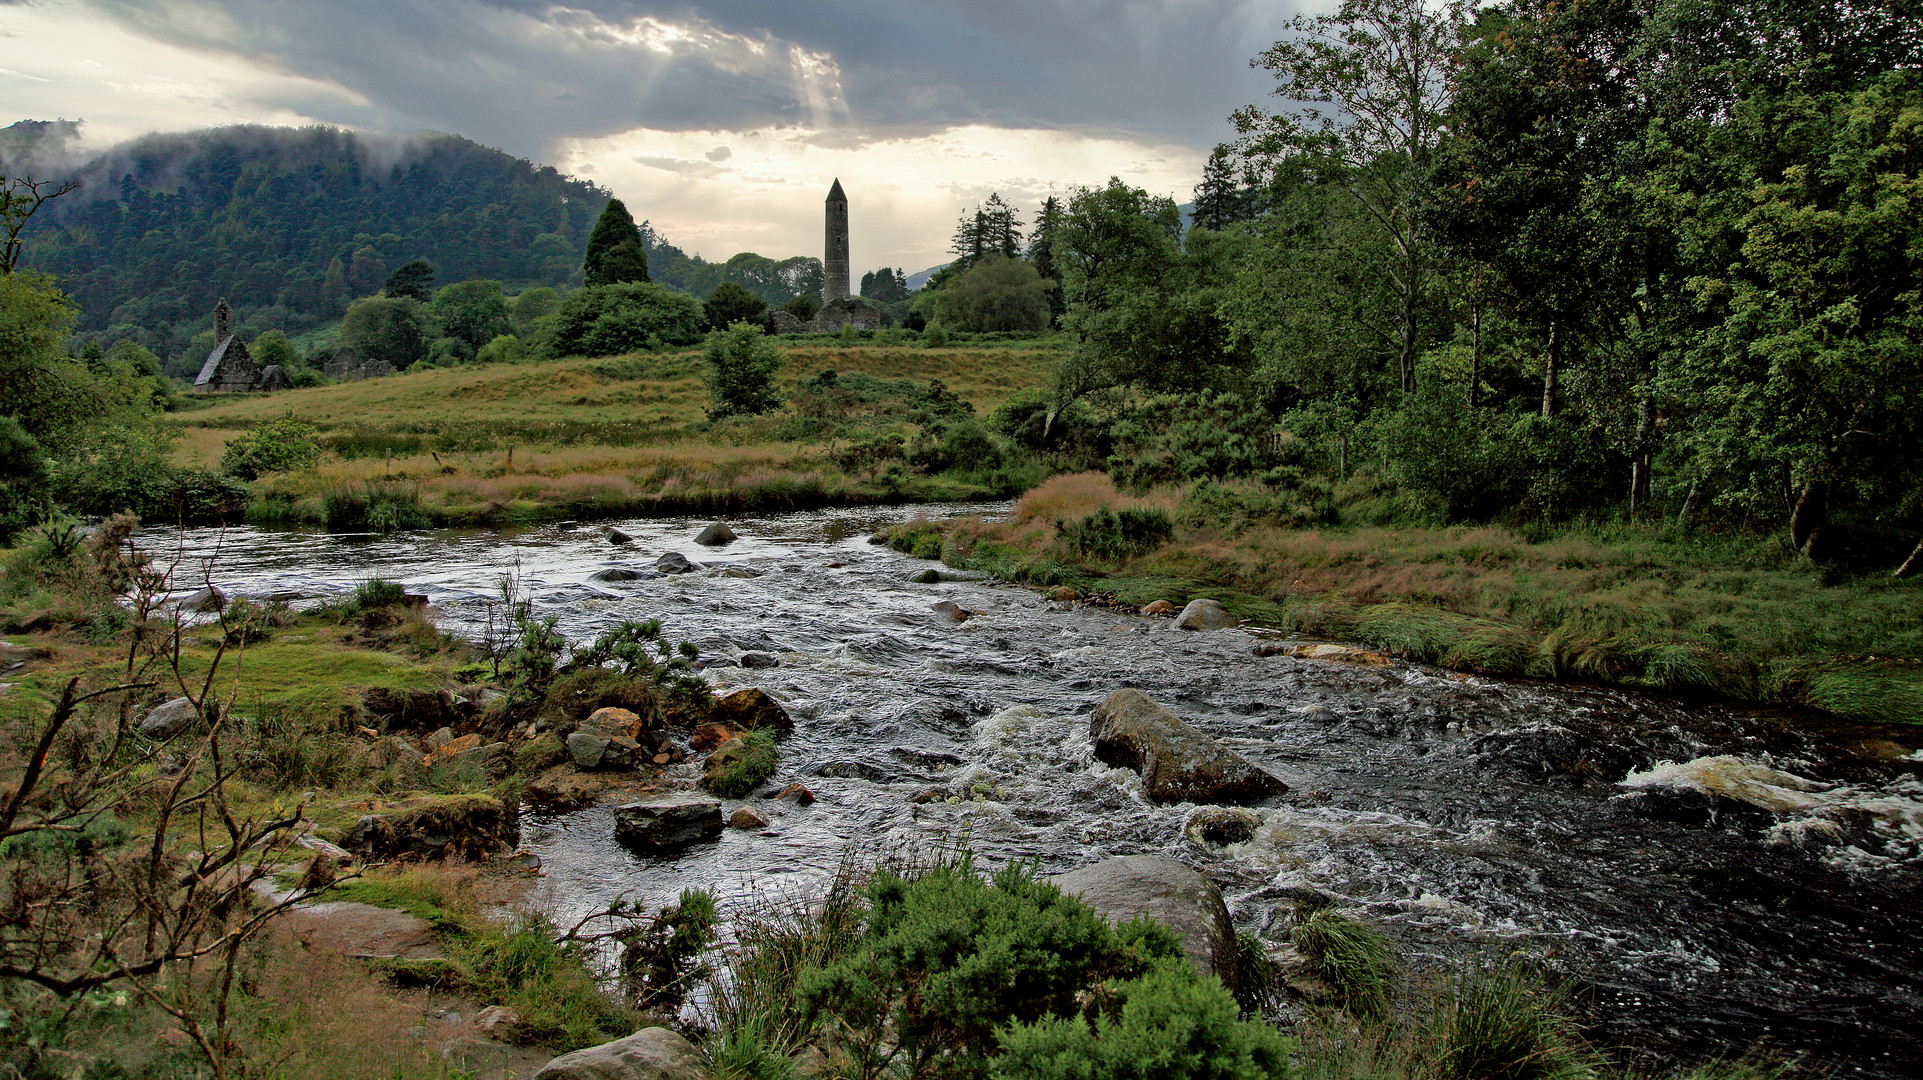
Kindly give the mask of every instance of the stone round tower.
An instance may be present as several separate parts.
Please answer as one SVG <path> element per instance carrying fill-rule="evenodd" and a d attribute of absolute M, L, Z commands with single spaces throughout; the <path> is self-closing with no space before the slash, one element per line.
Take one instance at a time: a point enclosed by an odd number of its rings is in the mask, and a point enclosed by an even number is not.
<path fill-rule="evenodd" d="M 848 201 L 837 178 L 826 198 L 826 214 L 825 247 L 823 263 L 824 275 L 822 299 L 824 306 L 836 300 L 850 296 Z"/>

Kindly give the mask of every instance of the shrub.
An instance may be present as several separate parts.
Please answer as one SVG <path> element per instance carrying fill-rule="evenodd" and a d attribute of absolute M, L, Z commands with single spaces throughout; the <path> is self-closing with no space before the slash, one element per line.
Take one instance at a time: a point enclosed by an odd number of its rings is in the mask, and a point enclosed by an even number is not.
<path fill-rule="evenodd" d="M 425 508 L 421 506 L 417 487 L 410 485 L 369 483 L 330 486 L 322 494 L 324 522 L 329 531 L 356 531 L 391 532 L 428 527 L 432 522 Z"/>
<path fill-rule="evenodd" d="M 1114 512 L 1104 506 L 1077 522 L 1057 521 L 1057 530 L 1063 541 L 1080 554 L 1099 558 L 1118 559 L 1144 554 L 1168 542 L 1173 536 L 1173 526 L 1166 511 L 1152 508 L 1124 508 Z"/>
<path fill-rule="evenodd" d="M 717 915 L 713 894 L 693 888 L 682 890 L 677 903 L 616 935 L 622 946 L 619 964 L 623 988 L 628 1000 L 638 1008 L 649 1009 L 679 1006 L 694 983 L 710 973 L 700 958 L 711 943 Z"/>
<path fill-rule="evenodd" d="M 663 345 L 689 345 L 699 340 L 706 329 L 706 316 L 699 300 L 644 281 L 586 287 L 573 292 L 563 299 L 548 325 L 547 354 L 553 356 L 600 356 L 651 349 Z"/>
<path fill-rule="evenodd" d="M 743 748 L 738 756 L 704 777 L 703 785 L 716 795 L 725 798 L 741 798 L 774 774 L 778 761 L 778 752 L 773 733 L 766 729 L 755 729 L 742 736 Z"/>
<path fill-rule="evenodd" d="M 1268 415 L 1239 396 L 1228 393 L 1217 395 L 1202 394 L 1154 397 L 1129 412 L 1113 429 L 1116 449 L 1107 466 L 1117 487 L 1140 492 L 1156 485 L 1206 478 L 1224 478 L 1258 473 L 1274 463 L 1273 424 Z"/>
<path fill-rule="evenodd" d="M 1003 465 L 1004 454 L 1000 444 L 978 423 L 971 419 L 925 430 L 909 445 L 906 458 L 909 465 L 925 473 L 953 471 L 989 472 Z"/>
<path fill-rule="evenodd" d="M 320 449 L 313 426 L 299 419 L 290 411 L 230 440 L 222 455 L 221 470 L 228 475 L 244 480 L 252 480 L 271 472 L 296 471 L 313 467 L 319 461 Z"/>
<path fill-rule="evenodd" d="M 1339 1005 L 1360 1020 L 1378 1021 L 1388 1018 L 1401 965 L 1394 944 L 1384 933 L 1366 923 L 1328 908 L 1318 909 L 1299 921 L 1290 934 L 1292 941 L 1318 976 L 1330 986 Z"/>
<path fill-rule="evenodd" d="M 527 358 L 528 350 L 519 337 L 513 334 L 502 334 L 492 338 L 475 353 L 475 362 L 482 364 L 505 363 L 519 363 Z"/>
<path fill-rule="evenodd" d="M 782 363 L 781 354 L 759 328 L 747 323 L 737 323 L 727 329 L 709 333 L 704 352 L 706 367 L 704 378 L 713 401 L 709 416 L 756 415 L 777 408 L 781 402 L 775 391 L 775 377 Z"/>

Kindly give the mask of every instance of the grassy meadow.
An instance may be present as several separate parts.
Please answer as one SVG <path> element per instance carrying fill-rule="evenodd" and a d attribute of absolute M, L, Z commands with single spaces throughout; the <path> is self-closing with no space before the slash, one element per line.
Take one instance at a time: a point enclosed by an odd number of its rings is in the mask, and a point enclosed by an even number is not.
<path fill-rule="evenodd" d="M 919 427 L 900 416 L 902 403 L 936 381 L 983 416 L 1021 389 L 1044 384 L 1064 345 L 1055 339 L 942 348 L 828 341 L 785 344 L 780 383 L 787 394 L 826 371 L 836 371 L 853 398 L 836 415 L 808 417 L 791 412 L 711 421 L 700 350 L 406 372 L 392 377 L 260 395 L 193 398 L 170 418 L 179 435 L 175 459 L 182 465 L 217 466 L 227 441 L 254 426 L 289 412 L 318 428 L 325 453 L 317 469 L 273 475 L 255 483 L 250 518 L 263 523 L 338 524 L 357 505 L 388 505 L 397 525 L 479 525 L 552 519 L 974 498 L 1013 494 L 1007 477 L 948 472 L 929 475 L 836 457 L 849 439 L 896 433 L 911 438 Z"/>

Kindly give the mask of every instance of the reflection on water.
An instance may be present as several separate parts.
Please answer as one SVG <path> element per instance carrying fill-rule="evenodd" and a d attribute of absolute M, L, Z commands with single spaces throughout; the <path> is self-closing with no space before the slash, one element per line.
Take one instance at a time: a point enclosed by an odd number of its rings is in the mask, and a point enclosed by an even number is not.
<path fill-rule="evenodd" d="M 1580 979 L 1596 1041 L 1665 1057 L 1768 1051 L 1809 1057 L 1851 1075 L 1914 1076 L 1923 1058 L 1915 912 L 1923 861 L 1903 822 L 1923 821 L 1919 762 L 1867 763 L 1838 748 L 1876 733 L 1748 709 L 1687 705 L 1615 691 L 1501 682 L 1402 664 L 1385 670 L 1255 655 L 1245 632 L 1181 633 L 1164 621 L 1048 603 L 1027 590 L 983 583 L 909 584 L 922 563 L 865 541 L 874 528 L 913 516 L 984 512 L 979 506 L 794 512 L 729 519 L 740 541 L 714 551 L 692 544 L 700 519 L 615 522 L 635 543 L 611 546 L 601 525 L 363 537 L 240 529 L 150 533 L 234 593 L 320 597 L 380 575 L 427 594 L 449 629 L 478 635 L 502 574 L 513 571 L 574 642 L 621 620 L 653 617 L 718 661 L 752 650 L 778 654 L 777 669 L 710 668 L 716 686 L 757 685 L 781 699 L 798 721 L 784 748 L 781 779 L 801 778 L 821 799 L 812 808 L 762 802 L 774 825 L 761 833 L 733 832 L 673 859 L 643 859 L 613 843 L 609 808 L 526 821 L 563 920 L 624 892 L 656 905 L 697 884 L 734 899 L 808 889 L 848 853 L 933 842 L 968 842 L 988 864 L 1021 857 L 1058 872 L 1109 855 L 1157 852 L 1183 857 L 1222 884 L 1238 923 L 1274 939 L 1286 933 L 1289 890 L 1315 889 L 1385 926 L 1412 953 L 1446 958 L 1523 949 Z M 1135 775 L 1092 759 L 1085 716 L 1104 695 L 1132 685 L 1275 772 L 1292 787 L 1246 843 L 1203 847 L 1183 833 L 1190 807 L 1148 805 Z M 1849 795 L 1809 800 L 1813 807 L 1873 806 L 1874 815 L 1650 814 L 1617 780 L 1718 755 Z M 597 581 L 611 566 L 646 571 L 667 550 L 705 564 L 694 574 Z M 943 599 L 976 613 L 959 625 L 929 609 Z"/>

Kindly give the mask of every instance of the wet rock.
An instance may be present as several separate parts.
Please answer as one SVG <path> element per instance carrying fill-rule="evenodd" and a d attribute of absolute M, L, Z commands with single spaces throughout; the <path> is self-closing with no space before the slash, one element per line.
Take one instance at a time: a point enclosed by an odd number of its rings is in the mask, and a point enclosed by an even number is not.
<path fill-rule="evenodd" d="M 579 725 L 579 731 L 613 737 L 640 738 L 645 729 L 645 721 L 636 713 L 628 709 L 616 707 L 603 707 L 589 714 Z"/>
<path fill-rule="evenodd" d="M 711 750 L 739 734 L 724 725 L 711 723 L 698 726 L 690 737 L 689 745 L 692 750 L 701 751 Z"/>
<path fill-rule="evenodd" d="M 1199 598 L 1189 602 L 1176 618 L 1175 624 L 1178 629 L 1189 630 L 1207 630 L 1234 627 L 1239 623 L 1219 601 L 1204 598 Z"/>
<path fill-rule="evenodd" d="M 621 582 L 648 578 L 655 575 L 647 571 L 626 567 L 608 567 L 591 575 L 590 580 L 602 582 Z"/>
<path fill-rule="evenodd" d="M 168 701 L 153 709 L 141 723 L 138 729 L 142 735 L 157 740 L 168 740 L 177 736 L 199 723 L 199 714 L 192 701 L 183 696 Z"/>
<path fill-rule="evenodd" d="M 973 613 L 950 601 L 941 601 L 931 605 L 932 610 L 946 616 L 955 623 L 964 622 L 971 617 Z"/>
<path fill-rule="evenodd" d="M 779 657 L 774 654 L 765 652 L 744 652 L 739 658 L 740 666 L 747 669 L 767 669 L 779 667 L 781 662 Z"/>
<path fill-rule="evenodd" d="M 1050 602 L 1073 602 L 1080 599 L 1080 594 L 1073 588 L 1064 585 L 1054 587 L 1045 595 Z"/>
<path fill-rule="evenodd" d="M 1890 763 L 1910 760 L 1914 752 L 1911 748 L 1887 739 L 1873 738 L 1856 744 L 1848 749 L 1853 756 L 1865 760 Z"/>
<path fill-rule="evenodd" d="M 726 524 L 717 522 L 709 525 L 697 535 L 694 542 L 706 546 L 722 546 L 735 541 L 738 537 Z"/>
<path fill-rule="evenodd" d="M 751 579 L 763 576 L 765 572 L 761 570 L 743 566 L 728 566 L 722 570 L 723 576 L 739 579 Z"/>
<path fill-rule="evenodd" d="M 1185 835 L 1192 841 L 1203 846 L 1220 847 L 1247 842 L 1254 837 L 1261 824 L 1261 818 L 1253 812 L 1238 808 L 1206 808 L 1190 814 L 1184 828 Z"/>
<path fill-rule="evenodd" d="M 497 857 L 492 864 L 504 870 L 530 874 L 538 873 L 543 865 L 539 856 L 531 852 L 521 851 L 512 854 Z"/>
<path fill-rule="evenodd" d="M 691 795 L 678 795 L 616 807 L 615 812 L 615 835 L 621 842 L 649 852 L 665 851 L 716 837 L 723 831 L 723 820 L 719 801 L 710 797 Z"/>
<path fill-rule="evenodd" d="M 889 543 L 887 536 L 879 533 L 869 535 L 867 539 L 867 543 L 878 546 L 883 546 Z"/>
<path fill-rule="evenodd" d="M 341 846 L 367 859 L 384 859 L 407 854 L 437 859 L 448 855 L 477 860 L 518 847 L 519 833 L 516 809 L 489 795 L 456 795 L 452 796 L 421 796 L 375 814 L 363 815 L 344 837 Z"/>
<path fill-rule="evenodd" d="M 662 573 L 675 574 L 689 573 L 696 569 L 695 565 L 683 555 L 678 552 L 670 551 L 659 556 L 653 565 L 656 570 Z"/>
<path fill-rule="evenodd" d="M 589 770 L 599 768 L 611 742 L 611 737 L 587 732 L 576 731 L 567 737 L 566 746 L 569 755 L 576 767 Z"/>
<path fill-rule="evenodd" d="M 210 586 L 190 594 L 180 602 L 180 607 L 197 614 L 215 614 L 224 610 L 228 602 L 228 597 L 218 588 Z"/>
<path fill-rule="evenodd" d="M 926 584 L 965 582 L 976 582 L 988 580 L 990 575 L 982 571 L 957 570 L 931 567 L 911 575 L 908 579 L 911 583 Z"/>
<path fill-rule="evenodd" d="M 938 571 L 931 568 L 912 574 L 908 579 L 909 583 L 924 584 L 938 584 L 941 579 Z"/>
<path fill-rule="evenodd" d="M 610 543 L 617 545 L 625 545 L 633 542 L 633 537 L 617 529 L 609 528 L 606 535 Z"/>
<path fill-rule="evenodd" d="M 812 791 L 800 783 L 793 783 L 782 789 L 775 797 L 776 801 L 790 801 L 799 806 L 811 805 L 817 801 L 816 797 Z"/>
<path fill-rule="evenodd" d="M 1158 599 L 1140 608 L 1140 614 L 1147 615 L 1160 615 L 1174 613 L 1179 609 L 1172 602 L 1165 599 Z"/>
<path fill-rule="evenodd" d="M 729 826 L 736 829 L 753 831 L 767 827 L 771 823 L 766 815 L 751 806 L 743 806 L 734 811 L 728 821 Z"/>
<path fill-rule="evenodd" d="M 1540 724 L 1522 728 L 1488 733 L 1476 739 L 1471 746 L 1477 766 L 1499 768 L 1537 777 L 1566 776 L 1581 780 L 1619 776 L 1628 771 L 1632 761 L 1631 755 L 1592 736 L 1583 735 L 1555 724 Z"/>
<path fill-rule="evenodd" d="M 1064 892 L 1076 896 L 1115 925 L 1145 913 L 1175 931 L 1189 960 L 1203 976 L 1214 975 L 1233 991 L 1237 971 L 1234 928 L 1221 893 L 1211 881 L 1179 861 L 1161 856 L 1124 856 L 1106 860 L 1049 880 Z"/>
<path fill-rule="evenodd" d="M 768 694 L 757 688 L 746 688 L 716 699 L 710 713 L 710 722 L 720 724 L 737 732 L 766 727 L 782 734 L 793 729 L 793 720 L 786 710 Z"/>
<path fill-rule="evenodd" d="M 817 764 L 807 771 L 811 775 L 835 778 L 858 779 L 874 783 L 889 783 L 899 778 L 894 771 L 870 762 L 853 759 L 846 759 Z"/>
<path fill-rule="evenodd" d="M 1111 765 L 1133 769 L 1142 774 L 1149 797 L 1156 802 L 1251 803 L 1288 791 L 1286 784 L 1204 733 L 1199 732 L 1137 690 L 1125 689 L 1110 694 L 1094 712 L 1090 724 L 1097 758 Z"/>
<path fill-rule="evenodd" d="M 746 744 L 741 738 L 728 738 L 713 749 L 704 762 L 704 770 L 710 777 L 719 770 L 739 762 L 746 756 Z"/>
<path fill-rule="evenodd" d="M 1611 797 L 1604 803 L 1604 812 L 1610 816 L 1641 819 L 1697 826 L 1712 824 L 1717 818 L 1718 800 L 1709 793 L 1690 789 L 1654 789 L 1625 792 Z"/>
<path fill-rule="evenodd" d="M 508 1043 L 519 1043 L 529 1041 L 533 1035 L 531 1025 L 519 1011 L 507 1006 L 495 1005 L 483 1009 L 473 1017 L 472 1026 L 486 1037 Z"/>
<path fill-rule="evenodd" d="M 1354 646 L 1331 643 L 1300 643 L 1264 642 L 1255 647 L 1254 654 L 1259 657 L 1282 656 L 1347 663 L 1370 667 L 1385 668 L 1393 665 L 1393 659 L 1383 654 Z"/>
<path fill-rule="evenodd" d="M 531 1080 L 702 1080 L 706 1075 L 703 1056 L 686 1038 L 668 1028 L 650 1027 L 616 1041 L 575 1051 L 555 1057 L 533 1074 Z"/>

